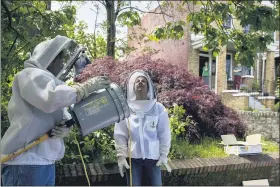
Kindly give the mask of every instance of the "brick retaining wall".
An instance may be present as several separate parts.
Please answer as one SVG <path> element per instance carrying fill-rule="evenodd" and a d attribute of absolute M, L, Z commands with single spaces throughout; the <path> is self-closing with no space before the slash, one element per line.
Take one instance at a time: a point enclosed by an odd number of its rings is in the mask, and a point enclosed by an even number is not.
<path fill-rule="evenodd" d="M 232 156 L 225 158 L 213 158 L 209 159 L 205 158 L 200 158 L 180 160 L 174 160 L 170 161 L 170 166 L 173 168 L 172 173 L 169 173 L 162 169 L 163 181 L 164 186 L 186 186 L 191 185 L 195 186 L 236 185 L 242 185 L 242 181 L 261 179 L 268 179 L 271 186 L 272 185 L 279 185 L 279 153 L 276 153 L 268 155 L 265 154 L 261 155 L 244 156 L 242 157 Z M 90 178 L 92 186 L 100 186 L 104 185 L 109 186 L 126 186 L 125 178 L 122 178 L 119 173 L 117 164 L 95 164 L 87 164 L 88 174 Z M 57 167 L 57 172 L 56 185 L 71 186 L 87 186 L 87 181 L 83 171 L 82 165 L 78 164 L 76 165 L 64 165 L 60 167 Z"/>

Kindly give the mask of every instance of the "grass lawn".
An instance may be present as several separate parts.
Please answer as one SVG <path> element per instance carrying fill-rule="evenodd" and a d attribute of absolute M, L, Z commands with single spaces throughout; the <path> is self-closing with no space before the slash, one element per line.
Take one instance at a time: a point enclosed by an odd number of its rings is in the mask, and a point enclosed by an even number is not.
<path fill-rule="evenodd" d="M 262 140 L 262 144 L 263 143 L 267 144 L 262 146 L 263 152 L 264 153 L 265 153 L 279 152 L 279 144 L 275 142 L 268 140 L 264 140 L 266 139 Z"/>
<path fill-rule="evenodd" d="M 180 140 L 175 140 L 172 142 L 175 148 L 175 155 L 171 155 L 172 159 L 185 158 L 189 158 L 187 159 L 194 158 L 215 158 L 226 157 L 230 156 L 228 155 L 224 152 L 223 146 L 218 144 L 222 141 L 220 139 L 216 139 L 205 137 L 200 144 L 190 144 L 189 142 Z M 263 152 L 264 153 L 280 152 L 279 151 L 279 144 L 269 140 L 262 140 L 262 144 L 263 143 L 267 144 L 262 146 Z"/>

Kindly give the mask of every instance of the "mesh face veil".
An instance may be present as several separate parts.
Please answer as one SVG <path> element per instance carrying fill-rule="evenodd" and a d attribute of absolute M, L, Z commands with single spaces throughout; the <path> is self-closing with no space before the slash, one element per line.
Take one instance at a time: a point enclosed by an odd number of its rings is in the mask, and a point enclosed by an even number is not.
<path fill-rule="evenodd" d="M 73 40 L 63 36 L 58 36 L 55 37 L 55 38 L 42 42 L 36 46 L 30 58 L 26 61 L 24 65 L 26 68 L 31 67 L 36 67 L 45 70 L 55 61 L 59 61 L 60 64 L 63 64 L 63 68 L 67 63 L 77 51 L 78 50 L 80 46 Z"/>
<path fill-rule="evenodd" d="M 148 83 L 148 89 L 147 98 L 148 96 L 149 100 L 156 99 L 156 97 L 154 91 L 155 91 L 153 85 L 152 81 L 149 75 L 144 71 L 140 70 L 135 70 L 137 71 L 132 72 L 129 77 L 127 85 L 127 100 L 130 101 L 135 101 L 136 99 L 136 95 L 134 90 L 134 86 L 135 82 L 138 77 L 145 77 L 147 79 Z"/>

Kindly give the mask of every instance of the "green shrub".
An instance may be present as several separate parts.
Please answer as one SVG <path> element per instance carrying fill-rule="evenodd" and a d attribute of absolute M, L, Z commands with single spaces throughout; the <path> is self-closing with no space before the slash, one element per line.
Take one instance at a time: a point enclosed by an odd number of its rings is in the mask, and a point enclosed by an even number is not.
<path fill-rule="evenodd" d="M 243 110 L 248 111 L 253 111 L 255 110 L 251 107 L 247 107 Z"/>
<path fill-rule="evenodd" d="M 256 81 L 254 81 L 252 85 L 252 89 L 254 92 L 258 92 L 260 89 L 260 84 Z"/>
<path fill-rule="evenodd" d="M 248 87 L 244 86 L 245 87 L 241 87 L 240 90 L 242 92 L 248 92 L 249 91 Z"/>
<path fill-rule="evenodd" d="M 277 102 L 274 107 L 276 112 L 279 111 L 280 111 L 280 102 Z"/>
<path fill-rule="evenodd" d="M 190 125 L 194 125 L 196 124 L 192 119 L 191 120 L 192 116 L 185 116 L 186 111 L 183 106 L 174 105 L 173 108 L 168 109 L 169 116 L 170 126 L 171 133 L 173 138 L 185 138 L 187 134 L 187 129 L 186 127 Z"/>

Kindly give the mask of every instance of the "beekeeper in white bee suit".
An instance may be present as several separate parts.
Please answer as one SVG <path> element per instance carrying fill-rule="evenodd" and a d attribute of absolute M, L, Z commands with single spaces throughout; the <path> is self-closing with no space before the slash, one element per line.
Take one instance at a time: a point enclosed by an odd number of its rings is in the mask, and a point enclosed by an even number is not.
<path fill-rule="evenodd" d="M 128 147 L 129 143 L 129 126 L 130 126 L 131 138 L 131 142 L 132 172 L 132 184 L 138 186 L 143 185 L 142 177 L 144 174 L 144 181 L 149 181 L 149 185 L 155 186 L 162 185 L 161 170 L 159 166 L 164 165 L 170 173 L 171 171 L 167 163 L 168 159 L 167 157 L 169 152 L 171 141 L 171 134 L 169 124 L 168 112 L 162 104 L 158 102 L 153 85 L 152 80 L 146 72 L 139 70 L 132 72 L 127 83 L 127 101 L 132 114 L 129 118 L 130 125 L 128 123 L 127 119 L 115 124 L 114 133 L 115 144 L 118 160 L 118 164 L 121 176 L 124 176 L 124 168 L 129 169 L 129 166 L 127 160 L 129 149 Z M 129 171 L 127 170 L 126 175 L 128 186 L 130 180 Z"/>
<path fill-rule="evenodd" d="M 77 84 L 72 86 L 68 86 L 63 82 L 57 79 L 56 76 L 60 71 L 66 62 L 78 47 L 75 41 L 63 36 L 58 36 L 53 39 L 47 40 L 37 45 L 34 50 L 32 55 L 24 64 L 24 69 L 15 76 L 12 87 L 12 96 L 8 105 L 8 116 L 10 125 L 3 137 L 1 143 L 1 156 L 5 156 L 26 145 L 30 142 L 52 129 L 52 137 L 41 143 L 2 165 L 2 184 L 5 186 L 38 186 L 55 185 L 55 161 L 63 158 L 65 150 L 63 138 L 69 134 L 71 128 L 57 126 L 61 121 L 70 119 L 71 115 L 64 108 L 76 103 L 85 98 L 92 92 L 109 86 L 110 82 L 107 77 L 96 77 L 89 80 L 83 84 Z"/>

